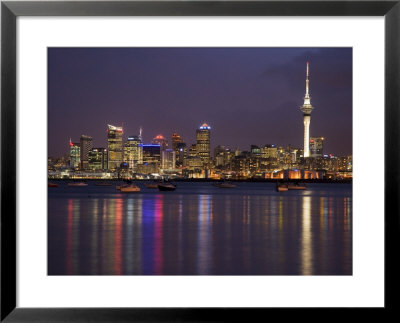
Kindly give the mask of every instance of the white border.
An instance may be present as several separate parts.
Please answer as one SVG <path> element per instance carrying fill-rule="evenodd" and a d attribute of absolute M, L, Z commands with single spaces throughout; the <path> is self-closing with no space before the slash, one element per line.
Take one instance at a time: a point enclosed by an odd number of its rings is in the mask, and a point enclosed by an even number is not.
<path fill-rule="evenodd" d="M 384 268 L 383 264 L 384 236 L 383 160 L 384 144 L 384 17 L 293 18 L 283 17 L 180 17 L 68 18 L 18 17 L 18 26 L 18 190 L 18 307 L 183 307 L 196 306 L 237 307 L 366 306 L 383 306 Z M 354 195 L 353 220 L 354 231 L 353 276 L 340 277 L 228 276 L 217 277 L 211 276 L 156 276 L 148 277 L 138 276 L 46 277 L 47 256 L 46 183 L 46 173 L 43 165 L 47 163 L 47 94 L 46 85 L 47 71 L 46 50 L 47 46 L 127 46 L 193 46 L 318 47 L 353 46 L 354 97 L 353 120 Z M 366 174 L 371 175 L 371 166 L 375 176 L 372 184 Z"/>

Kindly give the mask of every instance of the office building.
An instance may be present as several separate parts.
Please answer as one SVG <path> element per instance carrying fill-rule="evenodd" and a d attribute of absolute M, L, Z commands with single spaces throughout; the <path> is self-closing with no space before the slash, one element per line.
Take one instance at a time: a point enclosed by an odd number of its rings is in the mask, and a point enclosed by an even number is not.
<path fill-rule="evenodd" d="M 123 134 L 123 130 L 122 127 L 110 125 L 108 125 L 107 132 L 108 154 L 108 170 L 114 170 L 120 167 L 120 166 L 123 161 L 123 142 L 122 138 Z"/>
<path fill-rule="evenodd" d="M 108 157 L 108 153 L 106 148 L 93 148 L 89 151 L 88 158 L 88 168 L 91 170 L 106 170 L 107 168 L 108 162 L 107 164 Z"/>
<path fill-rule="evenodd" d="M 324 137 L 311 137 L 310 140 L 310 157 L 323 157 L 323 145 Z"/>
<path fill-rule="evenodd" d="M 187 156 L 187 150 L 186 143 L 181 142 L 183 143 L 177 143 L 177 149 L 178 153 L 176 156 L 176 165 L 178 166 L 182 166 L 184 163 L 185 159 Z"/>
<path fill-rule="evenodd" d="M 124 162 L 128 164 L 128 168 L 131 170 L 136 171 L 137 169 L 137 165 L 143 163 L 143 147 L 142 142 L 140 136 L 129 136 L 127 140 L 124 145 L 124 159 L 123 157 Z"/>
<path fill-rule="evenodd" d="M 80 143 L 72 143 L 71 139 L 70 138 L 69 145 L 70 149 L 69 156 L 70 161 L 69 163 L 70 167 L 74 168 L 78 168 L 80 165 Z"/>
<path fill-rule="evenodd" d="M 203 166 L 207 167 L 210 163 L 210 132 L 211 128 L 208 124 L 204 123 L 203 125 L 199 127 L 200 128 L 196 130 L 196 148 L 197 156 L 200 157 L 203 163 Z"/>
<path fill-rule="evenodd" d="M 92 148 L 92 137 L 85 135 L 81 135 L 80 140 L 80 161 L 81 169 L 84 170 L 88 169 L 89 156 L 89 152 Z"/>
<path fill-rule="evenodd" d="M 166 149 L 162 151 L 162 169 L 167 170 L 175 169 L 176 161 L 175 151 L 172 149 Z"/>

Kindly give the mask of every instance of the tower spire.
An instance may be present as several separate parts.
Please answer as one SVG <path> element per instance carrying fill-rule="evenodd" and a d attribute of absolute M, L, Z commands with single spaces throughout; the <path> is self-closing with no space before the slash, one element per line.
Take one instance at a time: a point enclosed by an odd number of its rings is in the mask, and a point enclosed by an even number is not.
<path fill-rule="evenodd" d="M 309 62 L 307 62 L 306 73 L 306 91 L 304 99 L 304 105 L 310 105 L 310 101 L 309 88 Z"/>
<path fill-rule="evenodd" d="M 307 157 L 306 158 L 310 156 L 309 143 L 310 138 L 309 131 L 311 115 L 313 108 L 310 101 L 309 88 L 309 62 L 307 62 L 306 69 L 306 93 L 304 99 L 304 104 L 300 108 L 303 113 L 304 133 L 304 157 Z"/>

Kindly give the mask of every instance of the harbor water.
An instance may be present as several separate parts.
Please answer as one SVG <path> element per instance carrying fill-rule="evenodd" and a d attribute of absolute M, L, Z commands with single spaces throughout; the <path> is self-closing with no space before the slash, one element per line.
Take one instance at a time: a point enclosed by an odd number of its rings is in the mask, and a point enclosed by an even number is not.
<path fill-rule="evenodd" d="M 207 182 L 177 182 L 177 190 L 164 192 L 146 187 L 144 182 L 135 183 L 142 189 L 136 193 L 122 193 L 114 188 L 119 182 L 112 182 L 112 186 L 96 186 L 94 182 L 89 182 L 87 187 L 68 187 L 66 182 L 60 181 L 58 187 L 48 187 L 48 275 L 352 275 L 352 184 L 317 183 L 307 184 L 307 190 L 290 190 L 286 192 L 277 192 L 273 183 L 259 183 L 239 182 L 235 188 L 218 188 Z"/>

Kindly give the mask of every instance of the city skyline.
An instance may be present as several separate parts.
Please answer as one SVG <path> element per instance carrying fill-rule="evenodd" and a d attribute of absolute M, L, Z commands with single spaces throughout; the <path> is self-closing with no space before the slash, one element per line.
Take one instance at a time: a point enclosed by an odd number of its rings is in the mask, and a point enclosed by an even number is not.
<path fill-rule="evenodd" d="M 310 60 L 310 94 L 316 108 L 310 130 L 310 137 L 326 137 L 324 145 L 327 152 L 343 156 L 352 154 L 352 109 L 351 105 L 352 57 L 351 48 L 296 49 L 284 48 L 201 48 L 166 48 L 104 49 L 50 48 L 49 56 L 49 156 L 61 156 L 68 153 L 68 141 L 77 142 L 82 133 L 93 137 L 93 147 L 107 147 L 106 124 L 115 124 L 124 128 L 123 141 L 129 136 L 139 135 L 139 129 L 143 128 L 143 143 L 149 143 L 156 135 L 161 134 L 170 142 L 174 132 L 178 133 L 188 145 L 196 142 L 195 131 L 204 121 L 212 127 L 211 151 L 218 145 L 223 145 L 232 149 L 249 150 L 251 145 L 272 144 L 302 148 L 303 136 L 301 107 L 305 93 L 305 63 Z M 134 67 L 126 66 L 127 71 L 136 71 L 137 75 L 128 77 L 128 72 L 121 74 L 121 67 L 129 61 Z M 261 56 L 276 57 L 273 65 Z M 149 68 L 139 67 L 137 60 Z M 182 89 L 183 81 L 190 83 Z M 117 63 L 112 57 L 121 57 Z M 234 89 L 241 89 L 238 93 L 234 94 Z M 207 65 L 208 71 L 200 70 Z M 241 66 L 233 63 L 244 62 Z M 155 65 L 150 69 L 149 63 Z M 278 93 L 279 86 L 283 90 Z"/>

